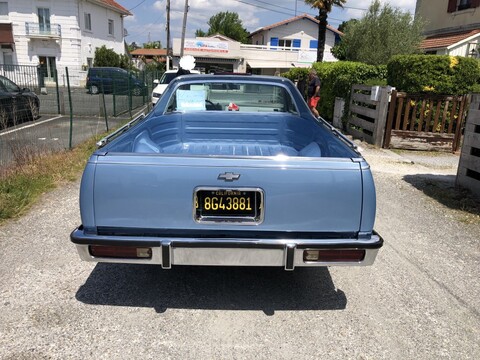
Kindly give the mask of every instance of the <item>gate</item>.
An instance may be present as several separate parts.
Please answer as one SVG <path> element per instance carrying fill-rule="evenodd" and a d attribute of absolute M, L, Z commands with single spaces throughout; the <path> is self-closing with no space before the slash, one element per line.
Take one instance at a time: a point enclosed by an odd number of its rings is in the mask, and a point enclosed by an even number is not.
<path fill-rule="evenodd" d="M 396 148 L 418 150 L 450 150 L 454 152 L 458 150 L 461 138 L 461 131 L 465 118 L 465 112 L 468 95 L 456 96 L 416 94 L 409 94 L 392 90 L 383 148 Z"/>

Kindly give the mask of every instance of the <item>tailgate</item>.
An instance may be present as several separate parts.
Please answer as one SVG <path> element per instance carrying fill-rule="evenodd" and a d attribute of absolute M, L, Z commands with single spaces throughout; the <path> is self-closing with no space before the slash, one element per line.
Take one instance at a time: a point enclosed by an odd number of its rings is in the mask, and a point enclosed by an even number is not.
<path fill-rule="evenodd" d="M 189 230 L 192 234 L 199 230 L 238 230 L 324 232 L 358 232 L 360 227 L 362 206 L 362 177 L 359 164 L 348 159 L 330 159 L 304 160 L 296 158 L 279 159 L 265 158 L 222 158 L 121 155 L 108 154 L 107 156 L 99 156 L 96 165 L 92 196 L 95 225 L 100 228 Z M 253 227 L 237 222 L 196 222 L 195 191 L 200 188 L 225 190 L 234 189 L 252 189 L 262 192 L 261 221 L 250 223 Z"/>

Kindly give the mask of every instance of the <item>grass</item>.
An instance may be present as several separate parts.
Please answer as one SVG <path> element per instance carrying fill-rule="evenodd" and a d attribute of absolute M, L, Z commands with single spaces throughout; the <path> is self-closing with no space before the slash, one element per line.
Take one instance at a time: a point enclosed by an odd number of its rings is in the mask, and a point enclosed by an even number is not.
<path fill-rule="evenodd" d="M 72 150 L 59 152 L 38 154 L 34 156 L 29 155 L 28 161 L 17 163 L 16 166 L 5 169 L 0 173 L 0 224 L 9 219 L 17 218 L 25 213 L 39 198 L 44 193 L 62 184 L 77 180 L 81 173 L 89 157 L 95 149 L 97 138 L 92 138 Z"/>

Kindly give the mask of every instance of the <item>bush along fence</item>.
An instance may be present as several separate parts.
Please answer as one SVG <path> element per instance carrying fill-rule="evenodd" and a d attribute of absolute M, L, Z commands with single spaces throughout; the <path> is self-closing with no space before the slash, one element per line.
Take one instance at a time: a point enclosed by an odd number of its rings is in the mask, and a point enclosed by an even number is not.
<path fill-rule="evenodd" d="M 457 184 L 469 189 L 480 198 L 480 94 L 474 94 L 472 99 L 467 120 L 466 121 L 464 139 L 459 164 L 457 176 Z"/>
<path fill-rule="evenodd" d="M 50 69 L 54 78 L 43 79 L 39 81 L 37 67 L 11 66 L 7 67 L 3 66 L 4 74 L 18 84 L 20 88 L 28 88 L 36 93 L 38 100 L 20 102 L 17 98 L 9 108 L 0 106 L 0 170 L 26 162 L 32 157 L 47 152 L 69 149 L 91 137 L 108 131 L 133 117 L 139 112 L 148 112 L 151 108 L 151 100 L 150 96 L 153 85 L 153 80 L 158 78 L 161 74 L 151 73 L 139 73 L 135 76 L 130 72 L 126 72 L 129 80 L 123 83 L 124 87 L 115 85 L 115 91 L 99 91 L 94 95 L 85 87 L 86 79 L 82 80 L 83 87 L 73 85 L 79 85 L 77 69 L 73 69 L 73 75 L 68 67 L 61 70 L 61 81 L 59 75 L 60 69 Z M 132 85 L 135 78 L 136 84 L 143 84 L 140 92 Z"/>

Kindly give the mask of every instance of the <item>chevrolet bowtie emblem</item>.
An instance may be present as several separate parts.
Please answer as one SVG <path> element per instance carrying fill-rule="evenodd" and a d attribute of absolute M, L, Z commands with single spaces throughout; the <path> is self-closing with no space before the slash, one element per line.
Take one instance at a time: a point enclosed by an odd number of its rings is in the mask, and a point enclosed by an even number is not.
<path fill-rule="evenodd" d="M 219 174 L 217 179 L 219 180 L 223 180 L 229 182 L 233 182 L 231 181 L 237 180 L 240 178 L 240 174 L 235 174 L 230 172 L 226 172 L 222 174 Z"/>

